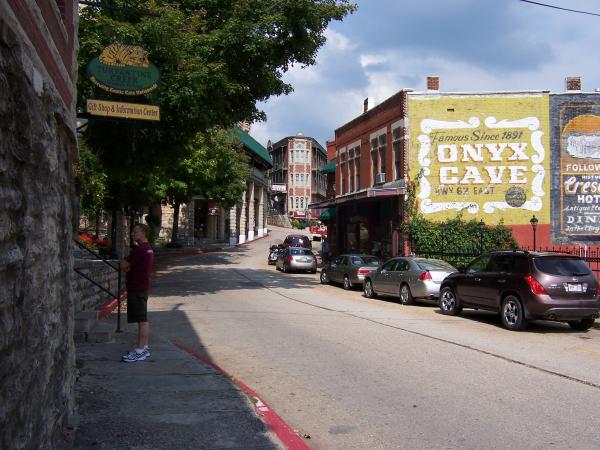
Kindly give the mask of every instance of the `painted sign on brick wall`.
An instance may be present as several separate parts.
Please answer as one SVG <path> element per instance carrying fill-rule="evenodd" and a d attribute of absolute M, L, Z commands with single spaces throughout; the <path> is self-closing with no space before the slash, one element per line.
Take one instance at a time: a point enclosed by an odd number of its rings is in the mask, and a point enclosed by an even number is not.
<path fill-rule="evenodd" d="M 480 218 L 489 224 L 496 224 L 502 219 L 506 225 L 528 224 L 533 213 L 543 223 L 549 222 L 549 96 L 545 93 L 524 93 L 520 94 L 452 95 L 410 94 L 408 108 L 410 137 L 409 156 L 409 178 L 418 182 L 417 198 L 420 212 L 432 220 L 442 220 L 462 214 L 465 219 Z"/>
<path fill-rule="evenodd" d="M 553 185 L 556 195 L 553 195 L 552 222 L 553 237 L 556 241 L 579 242 L 593 241 L 597 243 L 600 238 L 600 94 L 568 94 L 553 96 L 551 101 L 553 134 Z"/>

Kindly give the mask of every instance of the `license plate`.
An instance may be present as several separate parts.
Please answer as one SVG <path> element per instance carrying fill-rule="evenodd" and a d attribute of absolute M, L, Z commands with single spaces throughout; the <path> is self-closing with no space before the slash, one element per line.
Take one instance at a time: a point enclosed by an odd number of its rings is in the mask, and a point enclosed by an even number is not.
<path fill-rule="evenodd" d="M 580 284 L 576 284 L 568 283 L 566 286 L 566 291 L 569 292 L 574 292 L 579 293 L 583 292 L 582 285 Z"/>
<path fill-rule="evenodd" d="M 301 258 L 300 257 L 299 262 L 302 262 L 307 263 L 311 261 L 309 258 Z"/>

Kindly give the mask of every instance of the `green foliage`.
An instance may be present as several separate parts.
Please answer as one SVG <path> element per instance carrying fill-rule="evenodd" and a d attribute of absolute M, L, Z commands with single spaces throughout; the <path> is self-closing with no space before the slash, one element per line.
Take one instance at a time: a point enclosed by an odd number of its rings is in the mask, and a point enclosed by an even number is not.
<path fill-rule="evenodd" d="M 294 218 L 294 219 L 291 220 L 291 224 L 293 228 L 300 229 L 304 229 L 305 227 L 305 222 L 303 219 L 302 221 Z"/>
<path fill-rule="evenodd" d="M 404 223 L 404 231 L 410 236 L 411 246 L 416 255 L 429 255 L 446 260 L 456 266 L 465 264 L 471 260 L 474 255 L 487 251 L 503 249 L 516 249 L 518 244 L 512 235 L 512 231 L 501 222 L 495 226 L 489 226 L 476 219 L 465 221 L 460 211 L 455 217 L 441 222 L 436 222 L 425 219 L 419 212 L 415 194 L 418 190 L 419 178 L 409 185 L 406 206 L 406 210 L 409 214 Z"/>
<path fill-rule="evenodd" d="M 167 168 L 164 173 L 164 180 L 166 197 L 172 204 L 185 202 L 194 195 L 201 195 L 208 199 L 217 200 L 226 208 L 230 207 L 236 203 L 246 188 L 245 180 L 249 177 L 250 170 L 249 159 L 245 153 L 239 139 L 232 140 L 232 135 L 222 128 L 214 128 L 203 133 L 198 133 L 195 138 L 190 144 L 188 156 Z"/>
<path fill-rule="evenodd" d="M 88 7 L 81 10 L 79 25 L 79 48 L 78 105 L 83 105 L 87 98 L 132 101 L 129 97 L 108 94 L 96 87 L 86 78 L 85 69 L 87 63 L 113 42 L 144 47 L 149 53 L 148 59 L 161 69 L 161 83 L 156 91 L 134 98 L 135 102 L 159 105 L 161 112 L 161 122 L 90 119 L 85 137 L 110 176 L 108 186 L 112 200 L 122 204 L 136 206 L 149 203 L 164 194 L 167 187 L 155 175 L 183 159 L 196 157 L 192 154 L 199 133 L 206 132 L 216 126 L 226 127 L 241 120 L 252 121 L 264 119 L 266 115 L 255 106 L 271 96 L 290 93 L 293 87 L 283 81 L 283 74 L 294 64 L 313 65 L 317 51 L 325 42 L 324 32 L 331 20 L 340 20 L 357 8 L 346 0 L 231 0 L 220 2 L 209 0 L 113 0 L 110 4 L 146 9 L 157 15 L 140 15 L 117 10 Z M 228 201 L 235 190 L 230 187 L 206 189 L 210 196 Z M 178 187 L 167 186 L 171 193 Z M 220 176 L 213 176 L 216 183 Z"/>
<path fill-rule="evenodd" d="M 81 208 L 83 213 L 88 217 L 93 217 L 103 206 L 106 194 L 107 184 L 107 175 L 98 156 L 94 154 L 86 144 L 82 142 L 79 147 L 79 160 L 77 168 L 77 176 L 80 192 Z"/>

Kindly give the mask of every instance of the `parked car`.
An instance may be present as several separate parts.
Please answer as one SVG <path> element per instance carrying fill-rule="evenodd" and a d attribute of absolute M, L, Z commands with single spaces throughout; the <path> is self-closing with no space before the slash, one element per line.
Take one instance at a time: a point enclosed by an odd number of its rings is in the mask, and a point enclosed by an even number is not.
<path fill-rule="evenodd" d="M 436 301 L 439 295 L 441 283 L 448 274 L 458 271 L 455 267 L 442 260 L 414 257 L 396 257 L 387 261 L 376 271 L 366 276 L 363 288 L 365 297 L 374 298 L 379 294 L 395 296 L 399 297 L 401 303 L 406 305 L 414 303 L 415 298 L 430 301 Z"/>
<path fill-rule="evenodd" d="M 321 283 L 326 284 L 331 282 L 342 283 L 344 289 L 351 289 L 357 284 L 362 285 L 366 275 L 377 270 L 380 264 L 380 260 L 375 256 L 363 254 L 344 254 L 338 256 L 326 264 L 321 270 L 320 279 Z"/>
<path fill-rule="evenodd" d="M 283 242 L 283 247 L 301 247 L 305 248 L 312 249 L 312 244 L 310 239 L 308 236 L 300 234 L 291 234 L 286 236 Z"/>
<path fill-rule="evenodd" d="M 441 312 L 447 315 L 457 315 L 466 307 L 484 309 L 498 312 L 504 326 L 511 330 L 524 330 L 529 320 L 538 319 L 567 322 L 572 329 L 585 330 L 591 328 L 600 311 L 599 283 L 590 268 L 582 258 L 568 254 L 551 252 L 546 253 L 515 251 L 502 251 L 484 254 L 472 261 L 464 270 L 450 275 L 443 281 L 439 301 Z"/>
<path fill-rule="evenodd" d="M 283 246 L 284 245 L 281 244 L 277 245 L 271 245 L 270 250 L 269 248 L 268 263 L 270 265 L 272 265 L 276 263 L 279 251 L 283 250 Z"/>
<path fill-rule="evenodd" d="M 278 254 L 278 258 L 276 262 L 276 269 L 281 270 L 285 273 L 293 271 L 309 271 L 312 273 L 316 273 L 317 267 L 317 261 L 316 257 L 310 249 L 299 247 L 288 247 L 281 250 Z"/>

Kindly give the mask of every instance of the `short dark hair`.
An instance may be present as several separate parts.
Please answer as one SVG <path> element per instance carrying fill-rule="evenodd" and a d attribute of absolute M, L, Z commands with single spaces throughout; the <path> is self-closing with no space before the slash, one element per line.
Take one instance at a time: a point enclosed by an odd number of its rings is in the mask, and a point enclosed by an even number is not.
<path fill-rule="evenodd" d="M 137 222 L 135 223 L 134 224 L 134 228 L 137 227 L 143 232 L 147 239 L 148 235 L 149 237 L 150 230 L 149 226 L 145 224 Z"/>

